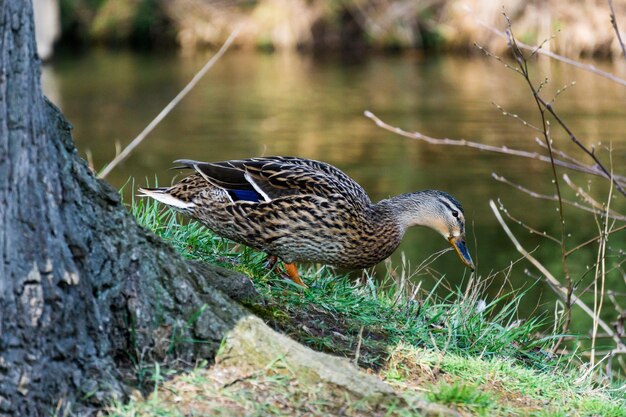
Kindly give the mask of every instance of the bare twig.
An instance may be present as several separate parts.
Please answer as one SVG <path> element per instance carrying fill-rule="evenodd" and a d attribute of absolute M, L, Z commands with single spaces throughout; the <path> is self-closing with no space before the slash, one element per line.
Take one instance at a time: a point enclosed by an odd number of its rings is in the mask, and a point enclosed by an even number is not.
<path fill-rule="evenodd" d="M 512 113 L 506 110 L 501 106 L 494 102 L 491 103 L 501 112 L 503 116 L 510 117 L 519 122 L 524 126 L 525 126 L 533 130 L 540 132 L 543 132 L 539 128 L 535 126 L 519 116 L 518 114 Z"/>
<path fill-rule="evenodd" d="M 558 195 L 552 195 L 542 194 L 524 187 L 521 185 L 513 182 L 502 176 L 492 172 L 492 178 L 497 181 L 511 186 L 522 192 L 527 194 L 534 198 L 552 201 L 558 201 Z M 587 206 L 572 200 L 562 199 L 563 203 L 588 212 L 596 214 L 601 214 L 600 212 L 592 207 Z M 617 220 L 626 221 L 626 216 L 611 211 L 609 217 Z"/>
<path fill-rule="evenodd" d="M 550 163 L 550 158 L 544 155 L 534 152 L 525 151 L 517 149 L 513 149 L 506 146 L 497 146 L 489 145 L 478 142 L 461 139 L 439 138 L 434 138 L 423 134 L 419 132 L 410 132 L 397 127 L 392 126 L 383 121 L 371 111 L 365 110 L 364 115 L 376 123 L 376 125 L 391 132 L 411 139 L 418 140 L 434 145 L 463 146 L 479 150 L 516 156 L 539 160 L 540 162 Z M 556 165 L 569 169 L 593 175 L 604 177 L 604 173 L 597 169 L 596 165 L 587 165 L 572 163 L 557 159 L 554 160 Z M 626 185 L 626 177 L 622 176 L 614 175 L 614 179 Z"/>
<path fill-rule="evenodd" d="M 566 291 L 555 277 L 535 258 L 522 246 L 511 231 L 506 223 L 503 219 L 494 201 L 490 200 L 489 204 L 496 218 L 505 232 L 520 254 L 521 254 L 534 266 L 538 269 L 543 276 L 545 280 L 554 291 L 565 300 L 566 295 Z M 623 348 L 626 347 L 621 339 L 607 323 L 598 317 L 598 324 L 616 343 L 618 347 Z M 578 306 L 588 315 L 594 319 L 593 311 L 581 300 L 576 296 L 572 294 L 572 303 Z"/>
<path fill-rule="evenodd" d="M 596 200 L 590 195 L 581 187 L 576 184 L 571 180 L 567 174 L 563 174 L 563 178 L 567 185 L 579 195 L 587 202 L 593 207 L 599 211 L 603 216 L 608 214 L 610 218 L 617 218 L 621 220 L 626 218 L 618 213 L 617 213 L 612 210 L 608 210 L 605 205 L 601 203 Z M 602 212 L 606 210 L 606 214 Z"/>
<path fill-rule="evenodd" d="M 120 152 L 116 156 L 98 175 L 99 178 L 104 178 L 121 162 L 128 157 L 131 153 L 147 136 L 196 85 L 200 80 L 215 64 L 223 55 L 230 46 L 238 34 L 239 30 L 238 28 L 233 31 L 225 42 L 215 55 L 209 60 L 183 89 L 170 102 L 140 134 L 136 137 Z"/>
<path fill-rule="evenodd" d="M 554 96 L 550 102 L 550 104 L 554 104 L 559 96 L 569 88 L 569 87 L 574 86 L 576 85 L 576 81 L 572 81 L 571 83 L 567 84 L 560 88 L 558 88 Z"/>
<path fill-rule="evenodd" d="M 498 61 L 506 68 L 519 73 L 519 69 L 515 67 L 510 65 L 501 57 L 488 50 L 479 44 L 474 42 L 474 46 L 478 48 L 481 51 L 487 56 L 495 59 Z"/>
<path fill-rule="evenodd" d="M 618 26 L 616 16 L 614 9 L 612 0 L 608 0 L 608 4 L 610 9 L 611 23 L 616 34 L 616 36 L 621 47 L 624 58 L 626 59 L 626 48 L 622 39 L 621 36 Z"/>
<path fill-rule="evenodd" d="M 510 220 L 519 225 L 527 230 L 531 233 L 548 239 L 556 243 L 560 244 L 560 240 L 550 235 L 546 231 L 542 232 L 526 224 L 520 220 L 511 215 L 500 200 L 498 198 L 498 202 L 500 210 L 504 212 L 509 219 Z"/>
<path fill-rule="evenodd" d="M 506 13 L 504 16 L 508 23 L 507 38 L 512 52 L 520 70 L 531 90 L 540 112 L 544 127 L 546 126 L 545 111 L 550 114 L 567 134 L 572 142 L 595 162 L 595 167 L 602 172 L 602 176 L 608 179 L 614 183 L 616 188 L 626 197 L 626 189 L 610 175 L 608 171 L 601 161 L 597 157 L 593 149 L 589 149 L 580 141 L 569 127 L 556 112 L 552 104 L 545 101 L 541 96 L 531 81 L 526 58 L 521 51 L 518 42 L 513 33 L 511 23 Z M 553 155 L 551 151 L 551 141 L 547 135 L 547 131 L 545 128 L 546 133 L 545 140 L 549 151 L 551 163 L 553 167 L 553 173 L 555 177 L 555 185 L 559 194 L 558 185 Z"/>
<path fill-rule="evenodd" d="M 601 236 L 596 236 L 584 242 L 569 250 L 566 254 L 567 257 L 576 251 L 584 247 L 601 239 Z M 622 226 L 615 228 L 608 233 L 612 234 L 626 229 L 626 225 L 622 225 Z"/>
<path fill-rule="evenodd" d="M 610 211 L 610 206 L 613 190 L 612 183 L 607 197 L 606 208 L 606 213 L 603 224 L 596 220 L 598 225 L 600 241 L 597 258 L 597 265 L 595 269 L 594 282 L 594 319 L 592 329 L 592 342 L 591 351 L 595 354 L 596 338 L 598 327 L 598 322 L 604 302 L 606 277 L 606 249 L 609 232 L 609 222 L 608 215 Z M 592 354 L 591 359 L 591 365 L 593 366 L 596 356 Z M 598 290 L 598 279 L 600 279 L 600 287 Z"/>
<path fill-rule="evenodd" d="M 564 160 L 569 161 L 574 164 L 583 165 L 585 164 L 561 150 L 557 148 L 553 143 L 552 145 L 552 150 L 554 154 L 559 156 L 560 157 Z M 547 147 L 543 140 L 537 137 L 535 139 L 535 143 L 539 146 L 547 150 Z"/>
<path fill-rule="evenodd" d="M 531 51 L 537 51 L 535 52 L 575 67 L 594 74 L 608 79 L 623 86 L 626 86 L 626 80 L 599 69 L 593 65 L 581 63 L 577 61 L 538 47 L 539 46 L 532 46 L 518 41 L 517 43 L 520 48 Z M 506 33 L 479 21 L 481 25 L 498 36 L 506 38 Z"/>
<path fill-rule="evenodd" d="M 537 96 L 538 101 L 540 102 L 559 124 L 568 135 L 571 141 L 575 143 L 582 151 L 592 158 L 595 163 L 595 167 L 602 171 L 603 175 L 602 176 L 612 181 L 616 188 L 622 194 L 626 197 L 626 190 L 608 171 L 597 157 L 594 151 L 589 149 L 583 144 L 578 139 L 571 130 L 555 111 L 553 107 L 550 103 L 546 103 L 540 96 Z"/>
<path fill-rule="evenodd" d="M 557 197 L 561 237 L 560 241 L 562 268 L 566 283 L 565 318 L 563 325 L 563 334 L 568 331 L 571 318 L 571 300 L 573 293 L 572 281 L 567 262 L 566 251 L 567 253 L 565 234 L 565 224 L 563 206 L 563 200 L 560 188 L 560 184 L 557 173 L 549 128 L 549 123 L 546 119 L 546 107 L 552 105 L 541 102 L 540 90 L 543 84 L 536 88 L 530 78 L 527 59 L 519 48 L 515 37 L 513 33 L 511 21 L 505 12 L 504 16 L 507 22 L 508 27 L 507 34 L 507 39 L 510 49 L 513 54 L 522 75 L 531 91 L 541 117 L 544 142 L 548 150 L 555 188 Z"/>

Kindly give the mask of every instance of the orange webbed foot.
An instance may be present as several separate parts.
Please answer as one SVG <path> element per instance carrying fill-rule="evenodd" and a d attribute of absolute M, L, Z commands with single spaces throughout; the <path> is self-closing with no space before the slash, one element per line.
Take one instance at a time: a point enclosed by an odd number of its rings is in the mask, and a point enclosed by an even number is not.
<path fill-rule="evenodd" d="M 299 275 L 297 266 L 293 263 L 286 263 L 284 264 L 285 270 L 289 278 L 297 284 L 305 288 L 309 287 L 304 283 Z"/>

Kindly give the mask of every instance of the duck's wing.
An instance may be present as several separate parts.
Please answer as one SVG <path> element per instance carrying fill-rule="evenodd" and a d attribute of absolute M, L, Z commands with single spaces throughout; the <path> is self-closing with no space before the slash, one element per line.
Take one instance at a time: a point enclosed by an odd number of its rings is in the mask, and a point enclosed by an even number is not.
<path fill-rule="evenodd" d="M 285 196 L 302 195 L 312 195 L 327 197 L 340 195 L 344 199 L 359 207 L 370 205 L 370 200 L 366 193 L 361 186 L 337 168 L 323 162 L 293 157 L 274 156 L 216 162 L 202 162 L 190 160 L 178 160 L 174 162 L 181 164 L 181 168 L 193 168 L 210 183 L 226 190 L 236 199 L 252 201 L 268 201 Z"/>

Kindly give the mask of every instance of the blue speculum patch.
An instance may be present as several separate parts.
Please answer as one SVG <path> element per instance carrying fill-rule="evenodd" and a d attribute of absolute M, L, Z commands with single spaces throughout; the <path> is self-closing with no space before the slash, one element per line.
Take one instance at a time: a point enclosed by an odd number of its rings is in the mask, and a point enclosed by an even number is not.
<path fill-rule="evenodd" d="M 243 200 L 244 201 L 259 202 L 261 198 L 260 194 L 253 190 L 227 190 L 230 195 L 234 201 L 239 201 Z"/>

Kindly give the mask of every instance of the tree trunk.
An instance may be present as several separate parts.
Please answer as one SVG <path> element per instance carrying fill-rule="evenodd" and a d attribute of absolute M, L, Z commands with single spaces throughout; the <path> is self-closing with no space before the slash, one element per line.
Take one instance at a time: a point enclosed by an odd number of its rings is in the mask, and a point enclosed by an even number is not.
<path fill-rule="evenodd" d="M 33 16 L 30 2 L 22 0 L 0 0 L 0 362 L 0 416 L 50 415 L 70 407 L 79 414 L 86 414 L 92 405 L 124 392 L 120 368 L 134 360 L 158 360 L 171 352 L 191 361 L 195 356 L 212 357 L 224 335 L 246 312 L 241 306 L 214 289 L 213 284 L 229 284 L 232 294 L 253 294 L 248 278 L 236 273 L 185 261 L 163 242 L 138 226 L 122 204 L 116 191 L 95 177 L 76 153 L 70 133 L 71 127 L 56 107 L 43 97 L 40 85 L 40 67 L 34 39 Z"/>

